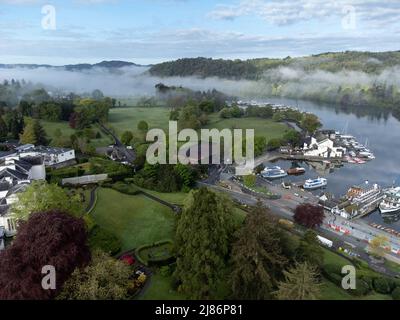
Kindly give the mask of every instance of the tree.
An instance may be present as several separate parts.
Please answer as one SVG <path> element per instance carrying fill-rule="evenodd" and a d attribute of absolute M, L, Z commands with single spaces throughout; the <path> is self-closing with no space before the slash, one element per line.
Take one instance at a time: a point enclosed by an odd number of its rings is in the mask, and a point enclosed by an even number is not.
<path fill-rule="evenodd" d="M 295 147 L 300 145 L 301 139 L 301 134 L 294 130 L 288 130 L 284 135 L 283 140 L 284 140 L 288 143 Z"/>
<path fill-rule="evenodd" d="M 305 113 L 301 122 L 301 127 L 306 130 L 309 134 L 313 134 L 316 130 L 322 126 L 322 125 L 317 116 L 313 114 Z"/>
<path fill-rule="evenodd" d="M 133 138 L 133 135 L 131 131 L 126 131 L 122 134 L 121 138 L 121 142 L 125 145 L 129 145 L 131 142 Z"/>
<path fill-rule="evenodd" d="M 310 265 L 306 262 L 302 263 L 298 263 L 287 271 L 284 271 L 285 281 L 281 281 L 278 285 L 278 289 L 276 293 L 276 297 L 280 300 L 314 300 L 318 299 L 320 292 L 320 285 L 318 281 L 319 274 L 315 266 Z"/>
<path fill-rule="evenodd" d="M 132 272 L 131 268 L 120 260 L 116 260 L 100 250 L 96 250 L 93 254 L 92 262 L 88 266 L 83 269 L 76 269 L 71 276 L 65 283 L 62 292 L 57 298 L 61 300 L 118 300 L 127 299 L 129 294 L 129 290 L 133 287 L 133 283 L 130 279 Z"/>
<path fill-rule="evenodd" d="M 252 174 L 251 175 L 247 175 L 243 177 L 243 179 L 244 185 L 251 188 L 256 186 L 256 179 L 257 181 L 256 175 Z"/>
<path fill-rule="evenodd" d="M 231 203 L 226 199 L 205 188 L 190 192 L 189 198 L 177 223 L 175 247 L 177 255 L 176 269 L 174 275 L 179 284 L 178 290 L 185 293 L 190 297 L 194 299 L 205 299 L 212 298 L 217 283 L 220 279 L 225 266 L 225 259 L 228 253 L 230 237 L 233 231 L 233 221 L 231 215 L 232 210 Z"/>
<path fill-rule="evenodd" d="M 258 156 L 263 154 L 267 146 L 267 141 L 265 137 L 263 136 L 258 136 L 254 137 L 254 152 L 255 156 Z"/>
<path fill-rule="evenodd" d="M 386 248 L 389 244 L 389 240 L 386 236 L 382 235 L 378 235 L 371 240 L 368 247 L 371 254 L 377 257 L 384 257 L 386 252 L 385 251 L 385 246 Z"/>
<path fill-rule="evenodd" d="M 149 128 L 149 126 L 147 122 L 142 120 L 142 121 L 139 122 L 137 126 L 138 130 L 142 131 L 143 132 L 147 132 Z"/>
<path fill-rule="evenodd" d="M 82 219 L 75 218 L 61 211 L 52 211 L 48 212 L 39 212 L 32 215 L 27 221 L 20 224 L 16 238 L 10 246 L 0 253 L 0 299 L 4 300 L 17 299 L 27 299 L 31 300 L 52 299 L 59 293 L 64 283 L 76 268 L 87 266 L 90 260 L 90 251 L 87 245 L 87 233 L 85 223 Z M 43 275 L 41 270 L 45 266 L 53 266 L 56 272 L 55 277 L 56 285 L 55 290 L 45 290 L 42 286 Z"/>
<path fill-rule="evenodd" d="M 324 214 L 323 207 L 316 205 L 305 203 L 306 204 L 301 204 L 296 207 L 294 217 L 295 222 L 308 228 L 314 228 L 323 224 Z"/>
<path fill-rule="evenodd" d="M 81 200 L 79 195 L 71 196 L 60 187 L 54 184 L 49 184 L 45 182 L 37 181 L 33 181 L 27 188 L 24 193 L 17 193 L 18 201 L 14 203 L 11 209 L 17 220 L 27 220 L 32 213 L 53 210 L 59 210 L 68 212 L 76 216 L 80 216 L 83 211 Z"/>
<path fill-rule="evenodd" d="M 24 126 L 24 118 L 21 113 L 16 110 L 12 110 L 7 112 L 4 116 L 4 120 L 7 126 L 8 131 L 10 138 L 17 139 L 20 135 L 23 130 Z"/>
<path fill-rule="evenodd" d="M 0 115 L 0 139 L 3 138 L 7 137 L 8 133 L 7 125 L 6 124 L 2 117 Z"/>
<path fill-rule="evenodd" d="M 248 214 L 243 226 L 237 233 L 235 242 L 232 251 L 232 256 L 233 268 L 231 278 L 231 284 L 233 296 L 238 299 L 250 299 L 255 300 L 266 299 L 270 299 L 272 290 L 283 268 L 287 262 L 287 258 L 283 256 L 280 230 L 270 214 L 259 202 L 252 212 Z"/>
<path fill-rule="evenodd" d="M 312 230 L 307 230 L 301 239 L 298 247 L 295 254 L 297 262 L 307 262 L 313 266 L 321 267 L 324 261 L 324 253 L 321 247 L 316 233 Z"/>
<path fill-rule="evenodd" d="M 40 123 L 39 120 L 36 119 L 29 122 L 28 123 L 25 127 L 23 132 L 20 138 L 21 143 L 26 144 L 30 144 L 47 145 L 48 143 L 47 135 L 44 129 Z"/>

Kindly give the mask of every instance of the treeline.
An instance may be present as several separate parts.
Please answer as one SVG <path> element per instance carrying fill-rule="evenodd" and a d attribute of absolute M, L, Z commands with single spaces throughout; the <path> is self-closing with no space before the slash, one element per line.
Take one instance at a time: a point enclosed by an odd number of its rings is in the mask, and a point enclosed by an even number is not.
<path fill-rule="evenodd" d="M 361 71 L 369 74 L 382 72 L 386 68 L 400 65 L 400 51 L 386 52 L 377 53 L 373 52 L 367 52 L 347 51 L 345 52 L 330 52 L 304 57 L 292 58 L 291 56 L 281 59 L 274 59 L 264 58 L 244 60 L 225 60 L 219 59 L 215 60 L 201 57 L 197 58 L 189 58 L 176 60 L 155 65 L 149 70 L 150 74 L 163 77 L 178 76 L 193 76 L 205 78 L 210 77 L 216 77 L 239 80 L 237 79 L 257 80 L 261 79 L 265 71 L 281 67 L 285 67 L 300 68 L 307 72 L 321 70 L 335 73 L 344 70 Z"/>
<path fill-rule="evenodd" d="M 204 78 L 209 77 L 217 77 L 233 79 L 256 79 L 258 72 L 257 67 L 249 61 L 235 60 L 227 60 L 219 59 L 217 60 L 200 57 L 198 58 L 187 58 L 169 62 L 160 63 L 151 67 L 149 71 L 151 75 L 166 77 L 181 76 L 187 77 L 192 76 L 200 77 Z"/>

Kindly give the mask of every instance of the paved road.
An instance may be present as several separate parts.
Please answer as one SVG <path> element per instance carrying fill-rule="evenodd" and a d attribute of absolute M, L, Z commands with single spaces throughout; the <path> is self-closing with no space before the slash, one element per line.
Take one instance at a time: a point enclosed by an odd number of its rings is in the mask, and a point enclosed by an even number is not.
<path fill-rule="evenodd" d="M 373 236 L 372 227 L 368 226 L 358 226 L 356 222 L 352 222 L 351 225 L 344 225 L 347 227 L 353 227 L 352 231 L 353 236 L 346 235 L 340 232 L 333 230 L 329 225 L 335 217 L 339 220 L 334 221 L 340 224 L 342 219 L 346 224 L 348 221 L 344 219 L 328 213 L 325 218 L 322 226 L 316 230 L 319 234 L 333 240 L 335 248 L 344 247 L 352 247 L 351 251 L 356 254 L 362 259 L 368 262 L 371 268 L 388 276 L 394 277 L 398 274 L 389 270 L 373 261 L 366 252 L 368 245 L 364 240 L 366 235 L 365 232 L 371 232 L 370 236 Z M 293 220 L 294 210 L 297 205 L 304 202 L 304 196 L 309 197 L 311 202 L 315 201 L 315 196 L 313 197 L 307 192 L 299 193 L 299 197 L 294 196 L 291 194 L 290 198 L 284 196 L 290 193 L 285 189 L 281 188 L 283 198 L 276 200 L 268 200 L 264 198 L 258 198 L 241 191 L 229 189 L 206 183 L 198 183 L 229 194 L 234 199 L 235 199 L 241 203 L 249 205 L 255 205 L 259 199 L 267 207 L 271 209 L 272 213 L 286 219 Z M 359 237 L 354 237 L 357 231 L 359 232 Z M 393 255 L 389 255 L 388 258 L 397 258 Z"/>
<path fill-rule="evenodd" d="M 127 161 L 128 162 L 132 164 L 136 158 L 136 155 L 134 150 L 129 150 L 119 139 L 114 133 L 102 124 L 103 123 L 98 122 L 100 128 L 113 138 L 115 142 L 115 145 L 119 150 L 125 157 Z"/>

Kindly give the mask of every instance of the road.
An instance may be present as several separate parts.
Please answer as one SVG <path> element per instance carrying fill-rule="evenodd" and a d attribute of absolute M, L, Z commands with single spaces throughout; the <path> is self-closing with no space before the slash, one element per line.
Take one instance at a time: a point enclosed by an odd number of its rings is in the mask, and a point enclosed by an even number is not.
<path fill-rule="evenodd" d="M 366 250 L 368 246 L 366 239 L 381 235 L 382 231 L 376 229 L 370 226 L 361 220 L 349 221 L 338 216 L 335 216 L 329 212 L 326 212 L 325 218 L 322 226 L 317 229 L 317 233 L 332 240 L 335 248 L 347 248 L 351 247 L 351 252 L 356 254 L 368 263 L 372 269 L 391 277 L 398 275 L 398 274 L 386 268 L 373 259 L 367 254 Z M 297 205 L 305 202 L 314 203 L 318 203 L 318 198 L 312 194 L 301 189 L 295 187 L 289 190 L 283 188 L 279 186 L 268 183 L 268 188 L 275 193 L 281 195 L 281 199 L 275 200 L 271 200 L 260 197 L 256 197 L 243 191 L 244 190 L 231 184 L 229 189 L 215 185 L 218 176 L 223 170 L 214 170 L 211 179 L 204 182 L 200 182 L 199 184 L 227 193 L 234 199 L 246 205 L 255 205 L 259 200 L 275 214 L 282 218 L 293 220 L 294 210 Z M 338 232 L 331 228 L 332 223 L 347 229 L 351 231 L 351 235 L 347 235 L 342 232 Z M 400 240 L 394 236 L 387 234 L 392 246 L 396 246 L 400 248 Z M 400 263 L 400 259 L 395 254 L 387 254 L 386 258 L 395 262 Z"/>
<path fill-rule="evenodd" d="M 114 133 L 102 124 L 103 123 L 98 122 L 98 124 L 102 130 L 112 137 L 114 141 L 115 146 L 125 157 L 127 162 L 130 162 L 128 163 L 133 164 L 135 159 L 136 159 L 136 155 L 134 150 L 129 150 L 119 139 Z"/>

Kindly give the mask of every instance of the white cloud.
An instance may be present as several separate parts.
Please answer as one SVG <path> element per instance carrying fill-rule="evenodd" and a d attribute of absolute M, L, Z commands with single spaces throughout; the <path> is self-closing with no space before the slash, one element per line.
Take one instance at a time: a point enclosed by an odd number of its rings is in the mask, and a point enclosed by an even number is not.
<path fill-rule="evenodd" d="M 238 17 L 248 15 L 255 15 L 273 24 L 280 25 L 292 24 L 313 19 L 321 19 L 334 16 L 344 16 L 343 9 L 347 6 L 353 6 L 357 17 L 363 20 L 381 24 L 383 23 L 387 24 L 398 23 L 400 15 L 400 1 L 396 0 L 374 1 L 376 0 L 338 0 L 334 1 L 318 0 L 271 0 L 267 1 L 261 0 L 243 0 L 233 5 L 217 5 L 215 9 L 208 14 L 210 18 L 232 20 Z"/>

